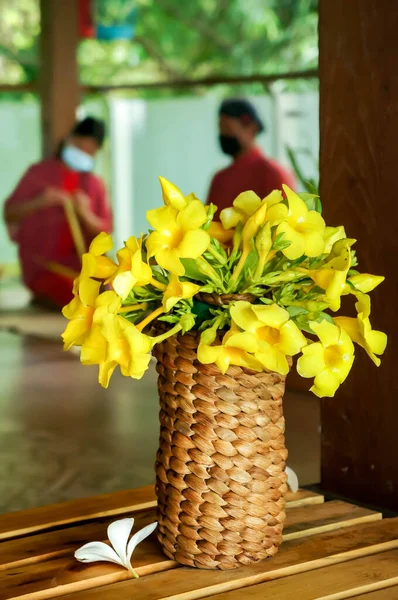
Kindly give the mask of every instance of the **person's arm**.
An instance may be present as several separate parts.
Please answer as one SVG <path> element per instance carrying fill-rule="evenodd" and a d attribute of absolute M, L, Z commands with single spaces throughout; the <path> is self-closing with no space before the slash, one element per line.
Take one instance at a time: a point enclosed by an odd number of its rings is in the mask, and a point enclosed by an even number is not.
<path fill-rule="evenodd" d="M 75 194 L 75 206 L 78 217 L 88 234 L 93 237 L 103 231 L 109 233 L 112 231 L 112 214 L 106 196 L 105 188 L 100 180 L 98 183 L 98 192 L 95 199 L 94 210 L 90 209 L 90 199 L 84 191 L 80 190 Z"/>
<path fill-rule="evenodd" d="M 16 202 L 6 203 L 4 213 L 5 221 L 9 224 L 18 224 L 35 212 L 51 206 L 63 205 L 67 199 L 67 195 L 57 188 L 48 187 L 39 194 L 33 198 Z"/>

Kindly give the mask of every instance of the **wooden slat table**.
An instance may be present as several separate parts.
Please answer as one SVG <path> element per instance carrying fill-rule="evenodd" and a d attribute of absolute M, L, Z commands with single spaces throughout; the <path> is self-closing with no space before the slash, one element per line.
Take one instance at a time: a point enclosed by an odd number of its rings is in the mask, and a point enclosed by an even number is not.
<path fill-rule="evenodd" d="M 66 600 L 128 600 L 132 599 L 153 600 L 192 600 L 202 598 L 217 600 L 264 599 L 281 600 L 338 600 L 355 597 L 364 600 L 398 600 L 398 518 L 382 520 L 381 514 L 340 501 L 325 502 L 322 496 L 303 490 L 288 496 L 287 520 L 282 547 L 274 559 L 232 571 L 206 571 L 180 567 L 162 554 L 154 534 L 137 547 L 132 562 L 141 579 L 132 579 L 127 571 L 109 563 L 80 564 L 73 557 L 74 550 L 89 541 L 106 540 L 106 526 L 118 517 L 135 515 L 137 529 L 154 520 L 155 497 L 153 487 L 147 487 L 0 516 L 0 600 L 42 600 L 62 597 Z"/>

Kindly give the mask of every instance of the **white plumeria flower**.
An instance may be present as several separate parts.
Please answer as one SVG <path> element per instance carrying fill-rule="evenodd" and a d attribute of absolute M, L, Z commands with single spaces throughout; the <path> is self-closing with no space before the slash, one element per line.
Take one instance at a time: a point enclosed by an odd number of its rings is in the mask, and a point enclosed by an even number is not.
<path fill-rule="evenodd" d="M 76 551 L 74 555 L 77 560 L 86 563 L 101 561 L 105 561 L 115 563 L 129 570 L 133 577 L 138 578 L 138 575 L 131 565 L 131 557 L 136 546 L 153 532 L 157 526 L 157 521 L 146 526 L 134 534 L 128 542 L 134 523 L 134 518 L 124 518 L 110 524 L 107 530 L 107 534 L 112 547 L 103 542 L 91 542 L 84 545 Z"/>
<path fill-rule="evenodd" d="M 297 492 L 299 488 L 299 483 L 298 478 L 296 474 L 292 469 L 287 466 L 286 466 L 285 470 L 288 478 L 287 482 L 289 487 L 293 493 Z"/>

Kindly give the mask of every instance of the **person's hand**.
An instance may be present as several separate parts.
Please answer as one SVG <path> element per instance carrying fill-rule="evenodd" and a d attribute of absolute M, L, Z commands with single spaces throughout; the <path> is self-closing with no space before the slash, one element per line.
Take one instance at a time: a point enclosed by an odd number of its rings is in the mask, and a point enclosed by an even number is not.
<path fill-rule="evenodd" d="M 76 211 L 79 216 L 84 216 L 91 212 L 90 209 L 90 198 L 85 192 L 81 190 L 77 190 L 75 194 L 74 193 L 75 205 Z"/>
<path fill-rule="evenodd" d="M 54 187 L 46 187 L 41 197 L 44 207 L 57 206 L 62 206 L 68 201 L 69 197 L 64 191 L 58 188 Z"/>

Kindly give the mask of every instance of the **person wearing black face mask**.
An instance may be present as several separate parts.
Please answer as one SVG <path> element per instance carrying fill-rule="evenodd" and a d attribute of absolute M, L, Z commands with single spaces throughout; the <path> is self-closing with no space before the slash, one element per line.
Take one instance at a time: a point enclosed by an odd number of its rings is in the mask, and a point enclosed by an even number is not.
<path fill-rule="evenodd" d="M 211 183 L 206 204 L 212 203 L 219 207 L 217 215 L 225 208 L 230 207 L 237 196 L 243 191 L 252 190 L 262 199 L 275 189 L 281 189 L 283 183 L 294 189 L 295 183 L 292 174 L 281 166 L 275 161 L 265 156 L 255 143 L 256 136 L 264 130 L 264 125 L 254 106 L 247 99 L 231 98 L 223 101 L 219 110 L 219 141 L 222 151 L 233 158 L 232 164 L 216 173 Z"/>

